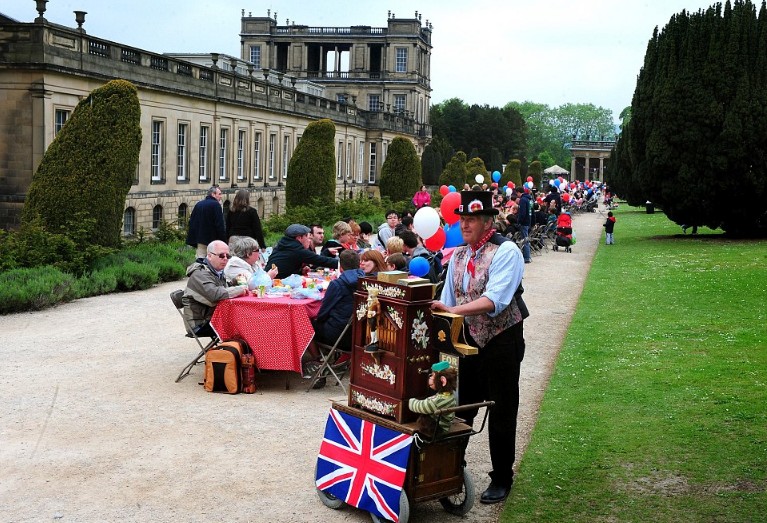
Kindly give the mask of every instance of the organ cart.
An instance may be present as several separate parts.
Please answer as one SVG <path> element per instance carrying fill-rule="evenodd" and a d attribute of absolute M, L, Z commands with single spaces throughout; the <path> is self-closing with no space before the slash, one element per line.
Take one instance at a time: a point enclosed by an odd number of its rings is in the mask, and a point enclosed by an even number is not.
<path fill-rule="evenodd" d="M 370 510 L 373 521 L 390 520 L 404 523 L 408 522 L 411 503 L 438 500 L 449 514 L 464 515 L 472 508 L 475 496 L 473 481 L 464 464 L 464 456 L 469 437 L 483 431 L 488 410 L 478 431 L 456 418 L 446 434 L 429 438 L 417 432 L 417 414 L 408 410 L 408 399 L 429 396 L 428 378 L 432 363 L 446 359 L 456 368 L 460 357 L 476 354 L 476 348 L 466 345 L 461 338 L 462 317 L 448 314 L 432 313 L 430 309 L 434 288 L 431 284 L 409 285 L 407 280 L 385 281 L 373 278 L 364 278 L 359 281 L 355 299 L 350 386 L 347 404 L 333 402 L 316 470 L 316 488 L 321 501 L 330 508 L 337 509 L 347 504 Z M 376 315 L 377 351 L 365 350 L 371 338 L 371 322 L 368 318 L 371 293 L 377 297 Z M 440 415 L 478 407 L 490 407 L 491 402 L 439 410 Z M 388 486 L 398 481 L 402 490 L 393 490 L 387 502 Z M 400 452 L 401 464 L 387 463 Z M 404 475 L 392 480 L 404 468 Z"/>

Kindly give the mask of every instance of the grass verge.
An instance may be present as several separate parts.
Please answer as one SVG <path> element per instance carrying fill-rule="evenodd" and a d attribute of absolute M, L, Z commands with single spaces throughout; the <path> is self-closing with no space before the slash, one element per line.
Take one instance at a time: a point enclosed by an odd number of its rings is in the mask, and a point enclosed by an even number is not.
<path fill-rule="evenodd" d="M 667 522 L 690 521 L 742 522 L 762 520 L 767 511 L 767 251 L 766 241 L 731 241 L 718 234 L 685 235 L 661 214 L 647 215 L 630 208 L 616 212 L 615 246 L 600 245 L 541 408 L 539 418 L 500 522 Z"/>

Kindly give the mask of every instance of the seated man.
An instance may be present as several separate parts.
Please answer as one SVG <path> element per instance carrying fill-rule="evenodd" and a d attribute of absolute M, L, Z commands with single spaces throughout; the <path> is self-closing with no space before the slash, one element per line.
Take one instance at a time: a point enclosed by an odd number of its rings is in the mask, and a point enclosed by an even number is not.
<path fill-rule="evenodd" d="M 247 293 L 247 286 L 227 287 L 223 272 L 227 262 L 231 257 L 228 246 L 224 241 L 216 240 L 208 244 L 206 258 L 201 261 L 196 261 L 188 267 L 186 273 L 189 278 L 182 300 L 184 307 L 184 316 L 188 324 L 192 326 L 194 333 L 198 336 L 208 337 L 214 334 L 209 322 L 219 301 L 239 296 Z"/>
<path fill-rule="evenodd" d="M 304 267 L 314 266 L 318 267 L 337 268 L 339 262 L 336 258 L 321 256 L 314 251 L 313 242 L 310 234 L 312 229 L 300 224 L 292 224 L 286 229 L 283 237 L 279 240 L 267 262 L 266 267 L 278 266 L 277 278 L 285 278 L 293 274 L 302 274 Z"/>

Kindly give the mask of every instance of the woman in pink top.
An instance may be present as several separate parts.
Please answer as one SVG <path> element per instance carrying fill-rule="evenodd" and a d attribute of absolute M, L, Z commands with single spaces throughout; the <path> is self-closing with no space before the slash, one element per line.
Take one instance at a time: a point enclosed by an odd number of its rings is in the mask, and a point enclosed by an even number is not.
<path fill-rule="evenodd" d="M 430 195 L 425 185 L 421 186 L 420 190 L 416 192 L 413 198 L 413 203 L 417 209 L 429 205 L 431 200 Z"/>

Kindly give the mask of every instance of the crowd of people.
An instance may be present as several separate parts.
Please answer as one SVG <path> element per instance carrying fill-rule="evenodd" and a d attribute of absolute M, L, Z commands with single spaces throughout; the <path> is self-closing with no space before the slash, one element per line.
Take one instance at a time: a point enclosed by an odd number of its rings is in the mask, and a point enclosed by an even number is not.
<path fill-rule="evenodd" d="M 353 296 L 358 280 L 384 271 L 407 270 L 413 259 L 424 257 L 430 267 L 425 277 L 441 286 L 431 306 L 433 310 L 465 316 L 466 342 L 480 348 L 479 355 L 461 361 L 459 403 L 463 405 L 488 400 L 496 402 L 489 415 L 490 484 L 480 497 L 481 503 L 496 503 L 507 498 L 512 486 L 520 368 L 525 350 L 523 320 L 529 314 L 521 296 L 525 264 L 532 261 L 529 241 L 525 241 L 533 226 L 555 226 L 561 217 L 604 193 L 609 196 L 608 189 L 597 184 L 567 183 L 560 180 L 544 195 L 535 191 L 531 183 L 516 187 L 480 186 L 464 187 L 455 214 L 459 216 L 462 244 L 449 250 L 443 261 L 443 252 L 431 252 L 414 229 L 414 214 L 388 210 L 380 227 L 346 217 L 330 226 L 331 238 L 326 240 L 323 224 L 291 224 L 266 258 L 263 231 L 256 211 L 250 205 L 247 190 L 236 191 L 234 204 L 224 219 L 219 187 L 211 187 L 206 198 L 195 206 L 190 219 L 187 243 L 197 249 L 198 259 L 188 269 L 189 280 L 184 296 L 185 311 L 200 336 L 206 334 L 216 303 L 247 293 L 246 281 L 256 273 L 274 280 L 320 268 L 337 269 L 337 277 L 329 283 L 317 317 L 313 319 L 316 340 L 330 345 L 338 339 L 354 313 Z M 447 380 L 443 381 L 439 369 L 433 369 L 430 384 L 437 392 L 441 402 L 452 401 Z M 317 367 L 319 352 L 310 344 L 304 372 L 308 378 Z M 416 211 L 430 204 L 431 198 L 424 186 L 412 197 Z M 615 222 L 611 212 L 605 227 L 610 243 Z M 477 410 L 462 412 L 462 416 L 471 426 Z M 421 411 L 428 414 L 433 402 L 425 402 Z M 340 343 L 349 350 L 350 338 Z M 344 358 L 332 364 L 346 364 Z"/>

